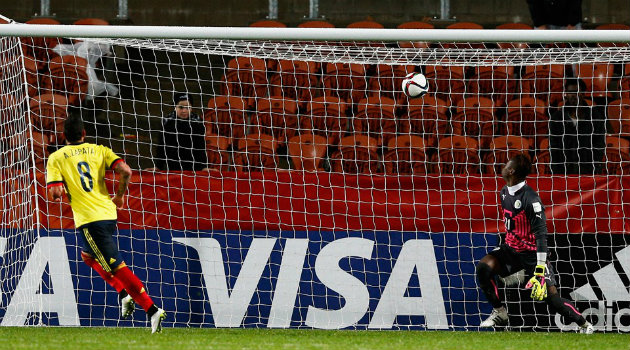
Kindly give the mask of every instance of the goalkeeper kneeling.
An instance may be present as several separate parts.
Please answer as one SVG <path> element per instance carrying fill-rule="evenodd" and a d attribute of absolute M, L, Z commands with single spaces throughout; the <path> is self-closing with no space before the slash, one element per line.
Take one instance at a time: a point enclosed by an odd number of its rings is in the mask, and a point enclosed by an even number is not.
<path fill-rule="evenodd" d="M 525 288 L 531 289 L 531 298 L 538 301 L 545 301 L 553 310 L 579 326 L 580 332 L 589 334 L 593 333 L 594 328 L 577 310 L 572 303 L 558 294 L 553 270 L 547 261 L 547 228 L 544 208 L 538 195 L 525 181 L 531 167 L 531 163 L 525 155 L 519 154 L 510 159 L 502 170 L 502 176 L 506 183 L 500 193 L 506 231 L 505 242 L 486 255 L 479 263 L 476 270 L 480 287 L 493 307 L 491 315 L 481 323 L 479 327 L 490 327 L 507 325 L 508 319 L 507 311 L 499 295 L 497 285 L 495 280 L 496 276 L 505 277 L 523 269 L 527 277 L 531 277 Z"/>

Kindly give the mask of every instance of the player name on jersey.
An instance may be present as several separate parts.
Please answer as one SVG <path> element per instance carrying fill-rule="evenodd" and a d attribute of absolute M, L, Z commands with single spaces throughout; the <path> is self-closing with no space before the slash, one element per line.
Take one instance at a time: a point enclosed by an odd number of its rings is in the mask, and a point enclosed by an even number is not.
<path fill-rule="evenodd" d="M 88 147 L 84 147 L 82 148 L 68 148 L 68 150 L 63 152 L 64 156 L 66 159 L 70 158 L 74 156 L 88 154 L 94 154 L 96 153 L 94 148 Z"/>

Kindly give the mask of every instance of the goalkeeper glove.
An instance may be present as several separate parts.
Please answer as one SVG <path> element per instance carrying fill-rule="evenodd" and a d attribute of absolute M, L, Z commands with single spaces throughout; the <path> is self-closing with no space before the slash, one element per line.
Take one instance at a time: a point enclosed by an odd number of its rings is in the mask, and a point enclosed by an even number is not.
<path fill-rule="evenodd" d="M 534 275 L 529 281 L 526 286 L 527 289 L 532 289 L 531 296 L 532 300 L 543 301 L 547 296 L 547 287 L 545 281 L 545 265 L 537 265 L 534 271 Z"/>

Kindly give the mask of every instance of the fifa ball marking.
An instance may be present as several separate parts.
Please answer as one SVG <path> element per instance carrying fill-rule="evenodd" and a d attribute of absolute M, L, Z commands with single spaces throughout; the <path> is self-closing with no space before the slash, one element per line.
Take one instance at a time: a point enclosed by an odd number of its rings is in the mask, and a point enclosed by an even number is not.
<path fill-rule="evenodd" d="M 421 97 L 427 93 L 429 89 L 428 82 L 427 78 L 421 73 L 416 72 L 412 72 L 406 76 L 403 80 L 402 85 L 402 90 L 405 95 L 412 98 Z"/>

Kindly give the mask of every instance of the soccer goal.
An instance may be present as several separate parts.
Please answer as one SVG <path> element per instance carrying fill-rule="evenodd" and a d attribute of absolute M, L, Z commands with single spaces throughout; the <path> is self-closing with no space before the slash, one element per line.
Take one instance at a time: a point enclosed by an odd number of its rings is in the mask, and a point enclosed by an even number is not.
<path fill-rule="evenodd" d="M 168 312 L 165 327 L 228 327 L 476 330 L 491 309 L 477 285 L 474 265 L 499 243 L 505 230 L 500 211 L 501 167 L 513 154 L 524 153 L 534 164 L 528 181 L 545 203 L 552 266 L 557 270 L 560 295 L 573 301 L 599 331 L 630 332 L 630 221 L 630 48 L 627 33 L 612 31 L 445 30 L 222 28 L 202 28 L 26 25 L 0 24 L 0 181 L 2 204 L 0 247 L 0 325 L 145 326 L 147 317 L 138 310 L 130 320 L 120 320 L 117 294 L 82 262 L 69 204 L 47 202 L 44 175 L 47 156 L 64 144 L 63 121 L 70 115 L 81 115 L 87 128 L 87 141 L 109 146 L 134 169 L 125 209 L 119 211 L 117 242 L 124 258 L 158 304 Z M 576 327 L 549 313 L 545 304 L 532 302 L 522 282 L 530 277 L 516 274 L 498 284 L 507 302 L 510 330 L 570 330 Z M 428 80 L 429 92 L 421 98 L 407 98 L 401 87 L 404 76 L 420 71 Z M 110 173 L 107 184 L 113 192 L 116 178 Z"/>

